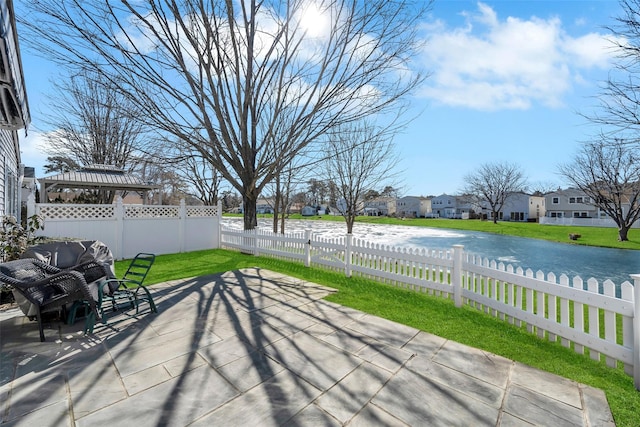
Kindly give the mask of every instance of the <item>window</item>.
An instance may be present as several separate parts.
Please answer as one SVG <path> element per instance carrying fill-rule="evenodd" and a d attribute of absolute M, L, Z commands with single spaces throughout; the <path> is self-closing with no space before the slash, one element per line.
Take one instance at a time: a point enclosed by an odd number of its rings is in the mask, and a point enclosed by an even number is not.
<path fill-rule="evenodd" d="M 569 203 L 573 204 L 576 203 L 576 198 L 574 197 L 570 197 L 569 199 Z"/>
<path fill-rule="evenodd" d="M 553 197 L 552 199 L 552 203 L 554 204 L 558 204 L 559 202 L 559 198 L 557 197 Z"/>
<path fill-rule="evenodd" d="M 576 200 L 577 203 L 583 203 L 583 197 L 577 197 Z"/>

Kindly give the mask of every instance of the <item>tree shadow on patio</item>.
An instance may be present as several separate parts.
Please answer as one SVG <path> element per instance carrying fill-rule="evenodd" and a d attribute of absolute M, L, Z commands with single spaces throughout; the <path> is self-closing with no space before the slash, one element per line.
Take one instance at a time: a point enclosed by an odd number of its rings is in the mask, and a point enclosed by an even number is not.
<path fill-rule="evenodd" d="M 184 425 L 194 422 L 206 424 L 228 421 L 296 425 L 296 414 L 310 410 L 330 424 L 346 422 L 338 410 L 332 414 L 311 403 L 366 361 L 366 354 L 373 354 L 384 346 L 364 334 L 344 327 L 364 314 L 321 300 L 333 290 L 256 268 L 155 285 L 151 288 L 160 313 L 111 316 L 109 326 L 97 326 L 95 336 L 79 336 L 72 327 L 61 327 L 61 341 L 44 346 L 28 341 L 25 335 L 3 333 L 16 327 L 9 318 L 0 322 L 2 359 L 3 422 L 25 416 L 35 420 L 45 412 L 47 421 L 55 419 L 61 423 L 71 414 L 78 421 L 94 424 L 112 422 L 126 413 L 127 419 L 143 425 Z M 352 415 L 368 402 L 384 383 L 388 372 L 377 387 L 360 397 L 361 390 L 335 387 L 335 391 L 354 404 Z M 400 367 L 408 355 L 402 355 L 395 363 Z M 356 352 L 368 349 L 360 358 Z"/>

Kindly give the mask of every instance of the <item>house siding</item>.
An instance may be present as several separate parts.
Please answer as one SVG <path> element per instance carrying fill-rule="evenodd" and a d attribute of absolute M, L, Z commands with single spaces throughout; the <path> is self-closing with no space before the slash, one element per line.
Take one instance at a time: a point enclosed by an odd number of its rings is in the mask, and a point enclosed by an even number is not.
<path fill-rule="evenodd" d="M 504 219 L 514 221 L 523 221 L 536 220 L 540 217 L 545 215 L 545 198 L 541 196 L 534 196 L 523 193 L 511 193 L 508 197 L 502 211 Z"/>
<path fill-rule="evenodd" d="M 19 159 L 19 152 L 17 149 L 17 132 L 0 128 L 0 215 L 11 215 L 20 218 L 19 199 L 20 180 Z"/>
<path fill-rule="evenodd" d="M 13 215 L 20 220 L 20 187 L 22 174 L 19 144 L 17 130 L 28 127 L 30 119 L 21 61 L 12 0 L 0 0 L 0 58 L 2 65 L 0 75 L 0 140 L 0 215 Z"/>
<path fill-rule="evenodd" d="M 431 213 L 432 207 L 431 199 L 423 197 L 411 196 L 406 196 L 396 200 L 396 215 L 399 217 L 423 217 L 426 215 Z"/>
<path fill-rule="evenodd" d="M 546 212 L 546 217 L 585 218 L 599 218 L 599 209 L 592 204 L 583 202 L 587 197 L 582 191 L 575 189 L 567 189 L 549 193 L 545 196 Z"/>

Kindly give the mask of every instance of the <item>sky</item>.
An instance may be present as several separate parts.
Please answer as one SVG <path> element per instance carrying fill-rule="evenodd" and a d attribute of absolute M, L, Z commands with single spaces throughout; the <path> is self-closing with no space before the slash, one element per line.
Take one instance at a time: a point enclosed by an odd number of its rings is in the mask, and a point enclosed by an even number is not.
<path fill-rule="evenodd" d="M 605 27 L 615 25 L 615 17 L 622 13 L 616 0 L 581 1 L 577 0 L 508 0 L 494 1 L 436 0 L 422 27 L 426 42 L 422 52 L 415 59 L 430 75 L 412 96 L 410 115 L 414 118 L 394 140 L 399 154 L 400 181 L 395 183 L 403 195 L 423 196 L 460 193 L 464 187 L 464 178 L 484 163 L 507 162 L 518 165 L 534 187 L 541 183 L 546 187 L 567 187 L 558 171 L 558 165 L 570 161 L 583 143 L 598 132 L 580 113 L 590 113 L 596 105 L 600 87 L 611 69 L 613 56 L 609 33 Z M 35 168 L 37 177 L 44 176 L 43 166 L 47 156 L 42 119 L 48 107 L 48 96 L 53 93 L 51 80 L 58 76 L 54 66 L 23 47 L 22 58 L 32 122 L 27 134 L 20 132 L 22 163 Z"/>

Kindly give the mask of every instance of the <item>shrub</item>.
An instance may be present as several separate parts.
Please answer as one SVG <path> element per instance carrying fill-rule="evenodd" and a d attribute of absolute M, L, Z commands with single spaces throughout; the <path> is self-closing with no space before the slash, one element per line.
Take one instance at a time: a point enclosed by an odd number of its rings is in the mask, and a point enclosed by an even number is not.
<path fill-rule="evenodd" d="M 3 217 L 0 229 L 0 261 L 8 261 L 18 259 L 28 246 L 35 242 L 35 231 L 44 228 L 42 217 L 34 215 L 26 219 L 26 228 L 19 224 L 16 218 L 8 215 Z"/>

